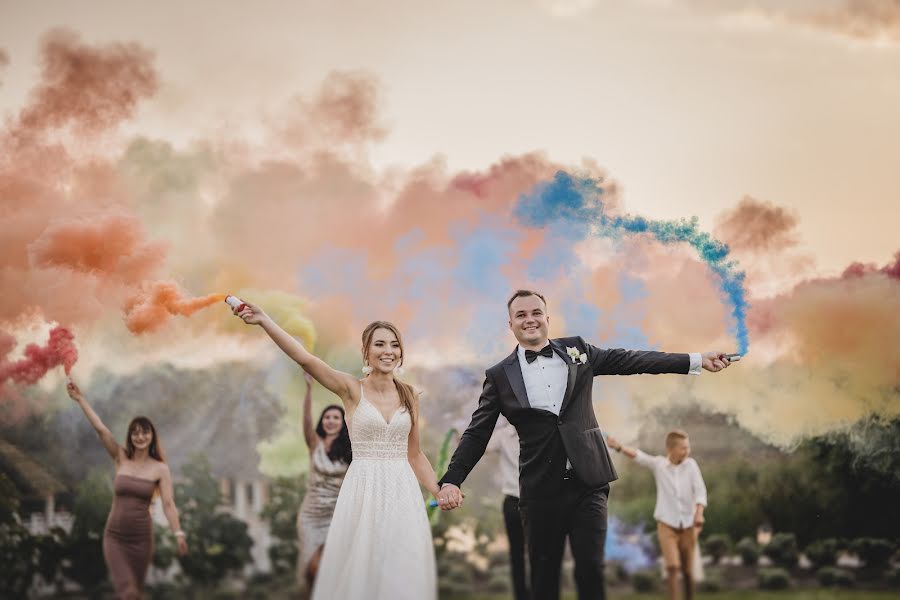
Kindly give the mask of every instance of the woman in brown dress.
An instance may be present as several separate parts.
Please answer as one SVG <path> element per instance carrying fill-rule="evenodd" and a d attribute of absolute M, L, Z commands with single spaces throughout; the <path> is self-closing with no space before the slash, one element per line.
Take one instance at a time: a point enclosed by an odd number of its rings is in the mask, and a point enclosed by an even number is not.
<path fill-rule="evenodd" d="M 103 535 L 103 553 L 117 598 L 124 600 L 142 599 L 145 578 L 153 553 L 153 527 L 149 507 L 155 493 L 160 492 L 165 515 L 176 537 L 179 555 L 187 553 L 186 537 L 179 524 L 178 512 L 175 505 L 171 475 L 153 424 L 145 417 L 135 417 L 128 427 L 125 447 L 120 446 L 107 428 L 85 399 L 77 386 L 71 380 L 67 386 L 68 395 L 79 404 L 116 466 L 113 503 Z"/>

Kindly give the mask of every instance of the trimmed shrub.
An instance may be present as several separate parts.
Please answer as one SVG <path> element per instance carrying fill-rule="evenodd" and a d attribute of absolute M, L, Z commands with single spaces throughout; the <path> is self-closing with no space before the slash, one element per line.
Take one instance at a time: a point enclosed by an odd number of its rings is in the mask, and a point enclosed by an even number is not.
<path fill-rule="evenodd" d="M 884 575 L 887 583 L 893 587 L 900 587 L 900 567 L 894 567 L 887 570 Z"/>
<path fill-rule="evenodd" d="M 707 574 L 704 580 L 698 583 L 697 587 L 699 592 L 708 592 L 712 593 L 721 591 L 723 588 L 723 582 L 719 575 Z"/>
<path fill-rule="evenodd" d="M 836 564 L 838 553 L 838 543 L 836 539 L 830 538 L 828 539 L 818 540 L 808 545 L 804 551 L 807 558 L 815 567 L 821 567 L 832 566 Z"/>
<path fill-rule="evenodd" d="M 763 552 L 775 565 L 785 568 L 792 568 L 797 565 L 799 558 L 799 554 L 795 535 L 791 533 L 779 533 L 774 535 L 769 543 L 763 548 Z"/>
<path fill-rule="evenodd" d="M 724 556 L 730 552 L 732 545 L 731 540 L 727 534 L 715 534 L 708 537 L 703 545 L 704 551 L 712 557 L 714 564 L 718 564 Z"/>
<path fill-rule="evenodd" d="M 785 569 L 779 568 L 772 568 L 770 569 L 761 569 L 758 575 L 758 584 L 761 589 L 770 590 L 778 590 L 787 589 L 790 585 L 790 578 L 788 573 Z"/>
<path fill-rule="evenodd" d="M 742 563 L 746 566 L 755 566 L 758 562 L 760 554 L 759 548 L 755 541 L 751 538 L 745 537 L 736 544 L 735 549 L 740 556 Z"/>
<path fill-rule="evenodd" d="M 636 571 L 632 576 L 632 584 L 636 592 L 651 592 L 656 590 L 658 586 L 658 577 L 654 571 L 644 570 L 646 571 Z"/>
<path fill-rule="evenodd" d="M 894 552 L 894 544 L 888 540 L 876 538 L 858 538 L 851 543 L 850 549 L 867 567 L 880 568 L 888 566 L 890 559 Z"/>
<path fill-rule="evenodd" d="M 855 577 L 853 573 L 844 569 L 831 566 L 827 566 L 819 569 L 816 573 L 816 577 L 821 585 L 827 587 L 837 586 L 844 587 L 851 587 L 855 582 Z"/>

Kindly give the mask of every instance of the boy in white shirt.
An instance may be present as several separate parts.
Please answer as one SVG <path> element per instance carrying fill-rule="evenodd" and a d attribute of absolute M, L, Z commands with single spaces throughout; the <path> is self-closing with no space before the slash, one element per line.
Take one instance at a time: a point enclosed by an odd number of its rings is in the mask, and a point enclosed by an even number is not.
<path fill-rule="evenodd" d="M 672 430 L 666 436 L 666 457 L 647 454 L 636 448 L 625 447 L 611 436 L 607 437 L 607 445 L 633 459 L 639 464 L 652 470 L 656 481 L 657 497 L 654 515 L 656 520 L 660 546 L 666 567 L 668 596 L 670 600 L 677 600 L 678 594 L 677 577 L 680 571 L 684 584 L 684 600 L 692 600 L 694 594 L 693 567 L 694 554 L 697 538 L 704 524 L 704 510 L 707 504 L 707 491 L 697 462 L 690 456 L 690 445 L 687 433 L 681 430 Z"/>

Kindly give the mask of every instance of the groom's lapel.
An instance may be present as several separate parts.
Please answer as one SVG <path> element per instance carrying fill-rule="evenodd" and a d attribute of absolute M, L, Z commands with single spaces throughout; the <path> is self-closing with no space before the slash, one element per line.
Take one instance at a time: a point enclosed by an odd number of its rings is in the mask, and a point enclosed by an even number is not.
<path fill-rule="evenodd" d="M 560 407 L 560 415 L 564 412 L 569 402 L 576 377 L 577 371 L 577 367 L 572 358 L 568 355 L 564 346 L 559 340 L 550 340 L 550 344 L 553 349 L 567 365 L 568 371 L 567 384 L 562 403 Z"/>
<path fill-rule="evenodd" d="M 525 408 L 531 408 L 528 398 L 521 369 L 518 358 L 518 347 L 516 347 L 510 356 L 504 362 L 504 370 L 515 395 L 520 404 Z"/>

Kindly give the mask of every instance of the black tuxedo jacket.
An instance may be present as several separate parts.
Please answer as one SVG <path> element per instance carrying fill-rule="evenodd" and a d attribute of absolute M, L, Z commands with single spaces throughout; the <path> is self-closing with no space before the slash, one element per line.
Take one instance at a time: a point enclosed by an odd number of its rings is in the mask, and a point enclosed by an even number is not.
<path fill-rule="evenodd" d="M 592 407 L 592 385 L 594 376 L 674 373 L 687 374 L 690 366 L 689 355 L 616 349 L 601 349 L 586 343 L 580 336 L 550 340 L 551 347 L 568 364 L 568 382 L 558 416 L 546 410 L 532 408 L 528 399 L 516 349 L 504 360 L 488 369 L 479 403 L 440 483 L 450 483 L 460 486 L 482 456 L 501 412 L 516 429 L 520 439 L 520 492 L 522 500 L 554 496 L 560 491 L 568 458 L 580 480 L 591 487 L 600 487 L 618 478 Z M 574 347 L 587 356 L 587 362 L 582 364 L 567 354 L 566 347 Z"/>

